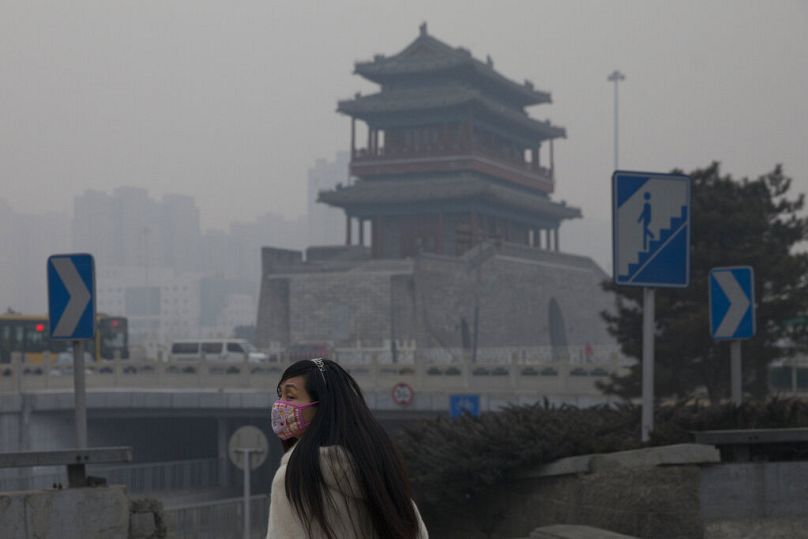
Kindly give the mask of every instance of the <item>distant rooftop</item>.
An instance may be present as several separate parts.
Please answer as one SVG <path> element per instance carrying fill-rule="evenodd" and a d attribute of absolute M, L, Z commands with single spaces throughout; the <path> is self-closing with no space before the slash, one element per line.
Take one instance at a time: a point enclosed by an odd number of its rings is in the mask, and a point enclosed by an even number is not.
<path fill-rule="evenodd" d="M 550 93 L 535 89 L 530 81 L 519 83 L 504 76 L 495 70 L 493 60 L 488 56 L 485 62 L 475 59 L 468 50 L 461 47 L 454 48 L 428 34 L 426 23 L 420 26 L 420 34 L 413 42 L 400 52 L 392 56 L 376 55 L 372 61 L 360 62 L 355 63 L 355 73 L 381 85 L 429 74 L 450 73 L 468 77 L 479 85 L 489 87 L 495 92 L 503 95 L 521 107 L 552 102 Z"/>

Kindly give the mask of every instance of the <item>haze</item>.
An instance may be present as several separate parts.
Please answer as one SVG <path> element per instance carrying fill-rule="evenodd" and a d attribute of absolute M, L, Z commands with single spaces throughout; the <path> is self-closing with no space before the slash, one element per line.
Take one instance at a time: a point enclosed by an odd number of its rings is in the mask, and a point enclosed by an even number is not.
<path fill-rule="evenodd" d="M 335 113 L 336 100 L 375 88 L 352 74 L 353 62 L 399 51 L 417 35 L 418 25 L 427 20 L 430 33 L 454 46 L 467 46 L 478 59 L 490 54 L 498 70 L 516 80 L 531 79 L 538 88 L 552 92 L 553 104 L 531 108 L 531 114 L 567 128 L 568 138 L 556 144 L 557 198 L 582 208 L 585 219 L 562 226 L 562 249 L 588 255 L 608 269 L 610 262 L 609 178 L 612 171 L 613 87 L 605 78 L 616 67 L 628 76 L 620 88 L 620 168 L 667 171 L 675 166 L 687 170 L 719 160 L 732 175 L 755 177 L 782 162 L 799 192 L 808 189 L 808 2 L 796 1 L 468 2 L 214 2 L 191 0 L 171 2 L 3 2 L 0 20 L 0 198 L 18 214 L 72 213 L 73 198 L 89 188 L 107 192 L 121 186 L 145 187 L 153 198 L 176 192 L 196 198 L 203 228 L 225 229 L 233 221 L 249 221 L 269 212 L 292 219 L 306 212 L 306 174 L 317 158 L 331 159 L 349 146 L 349 120 Z"/>

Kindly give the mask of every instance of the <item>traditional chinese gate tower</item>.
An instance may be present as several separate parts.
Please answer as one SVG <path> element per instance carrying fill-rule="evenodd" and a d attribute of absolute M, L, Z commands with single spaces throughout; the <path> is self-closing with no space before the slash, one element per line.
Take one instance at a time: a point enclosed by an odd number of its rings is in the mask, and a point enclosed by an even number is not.
<path fill-rule="evenodd" d="M 559 251 L 558 229 L 562 220 L 580 217 L 580 210 L 550 200 L 554 187 L 553 139 L 566 136 L 563 128 L 529 117 L 524 107 L 551 102 L 550 94 L 536 89 L 529 81 L 519 84 L 497 73 L 490 58 L 485 63 L 473 58 L 467 49 L 451 47 L 428 34 L 424 24 L 417 39 L 393 57 L 378 55 L 371 61 L 355 63 L 355 72 L 382 87 L 378 93 L 339 102 L 337 110 L 351 117 L 351 175 L 356 179 L 351 186 L 320 193 L 320 201 L 344 209 L 346 216 L 346 244 L 365 245 L 365 233 L 369 225 L 371 250 L 373 258 L 406 258 L 421 251 L 447 255 L 459 255 L 488 238 Z M 366 147 L 358 148 L 357 127 L 367 127 Z"/>
<path fill-rule="evenodd" d="M 563 220 L 580 217 L 580 210 L 550 199 L 555 185 L 552 141 L 565 136 L 565 129 L 529 117 L 525 108 L 550 102 L 550 94 L 535 89 L 530 82 L 517 83 L 496 72 L 490 59 L 481 63 L 463 48 L 453 48 L 429 35 L 423 25 L 419 36 L 400 53 L 355 64 L 356 73 L 381 86 L 377 93 L 340 102 L 337 110 L 351 118 L 351 181 L 333 190 L 319 192 L 319 200 L 346 212 L 346 246 L 311 246 L 304 252 L 265 247 L 262 251 L 263 273 L 257 323 L 257 345 L 274 351 L 299 350 L 298 345 L 328 347 L 339 361 L 405 362 L 410 361 L 465 362 L 561 361 L 564 357 L 611 358 L 616 347 L 599 314 L 613 306 L 614 297 L 600 287 L 607 275 L 590 258 L 559 252 L 558 229 Z"/>

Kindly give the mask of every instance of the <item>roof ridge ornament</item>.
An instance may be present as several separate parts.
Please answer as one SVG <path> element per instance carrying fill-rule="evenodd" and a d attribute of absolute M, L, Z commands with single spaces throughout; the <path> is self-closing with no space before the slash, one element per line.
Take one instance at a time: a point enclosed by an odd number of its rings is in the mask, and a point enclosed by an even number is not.
<path fill-rule="evenodd" d="M 427 23 L 425 20 L 419 27 L 419 32 L 421 36 L 427 35 Z"/>
<path fill-rule="evenodd" d="M 493 58 L 489 55 L 491 54 L 487 54 L 486 57 L 486 63 L 489 68 L 493 68 L 494 67 L 494 63 Z"/>

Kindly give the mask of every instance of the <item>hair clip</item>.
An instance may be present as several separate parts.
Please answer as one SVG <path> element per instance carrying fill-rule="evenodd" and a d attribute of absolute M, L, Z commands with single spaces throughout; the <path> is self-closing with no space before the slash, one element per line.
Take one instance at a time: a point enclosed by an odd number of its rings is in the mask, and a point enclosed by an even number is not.
<path fill-rule="evenodd" d="M 310 360 L 314 363 L 321 373 L 322 379 L 323 377 L 323 381 L 327 386 L 327 383 L 324 374 L 325 370 L 325 366 L 326 367 L 324 363 L 323 358 L 314 358 Z"/>
<path fill-rule="evenodd" d="M 317 366 L 320 371 L 324 371 L 325 369 L 325 365 L 322 358 L 314 358 L 310 360 Z"/>

